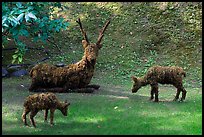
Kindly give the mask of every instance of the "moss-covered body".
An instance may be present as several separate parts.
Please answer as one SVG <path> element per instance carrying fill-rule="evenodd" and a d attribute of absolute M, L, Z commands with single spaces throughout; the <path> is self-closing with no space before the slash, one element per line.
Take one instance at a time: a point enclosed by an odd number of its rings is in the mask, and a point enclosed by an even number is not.
<path fill-rule="evenodd" d="M 154 97 L 154 93 L 155 95 L 155 101 L 158 102 L 158 84 L 170 84 L 174 85 L 177 89 L 177 93 L 174 100 L 177 100 L 179 97 L 180 92 L 182 91 L 182 96 L 181 101 L 183 101 L 185 99 L 186 95 L 186 91 L 183 86 L 182 81 L 184 75 L 184 77 L 186 76 L 186 72 L 180 67 L 174 66 L 170 67 L 166 66 L 154 66 L 150 68 L 149 68 L 147 72 L 144 76 L 140 78 L 136 78 L 135 76 L 132 76 L 132 79 L 134 82 L 132 89 L 133 94 L 134 93 L 138 91 L 141 87 L 150 84 L 152 89 L 151 90 L 151 95 L 150 99 L 152 100 Z"/>
<path fill-rule="evenodd" d="M 81 88 L 85 87 L 89 84 L 94 73 L 94 69 L 95 61 L 91 63 L 84 57 L 82 60 L 75 64 L 71 64 L 64 67 L 57 67 L 53 65 L 47 64 L 39 64 L 32 68 L 30 72 L 30 76 L 32 77 L 32 84 L 30 88 L 30 90 L 35 89 L 35 87 L 45 88 L 49 88 L 60 87 L 65 89 L 66 90 L 70 89 Z"/>
<path fill-rule="evenodd" d="M 50 92 L 45 93 L 29 95 L 25 100 L 24 103 L 24 110 L 22 115 L 22 119 L 25 125 L 27 125 L 26 116 L 30 111 L 30 119 L 33 126 L 36 127 L 33 117 L 41 110 L 45 110 L 45 114 L 44 116 L 45 120 L 47 120 L 48 110 L 50 110 L 50 124 L 53 125 L 54 111 L 57 109 L 59 109 L 65 117 L 66 115 L 67 117 L 67 110 L 70 103 L 64 102 L 60 102 L 54 93 L 48 93 Z"/>
<path fill-rule="evenodd" d="M 94 74 L 94 70 L 99 49 L 102 47 L 101 42 L 103 35 L 104 32 L 110 22 L 109 20 L 102 29 L 99 34 L 98 40 L 96 44 L 90 43 L 89 42 L 86 34 L 82 27 L 80 20 L 80 19 L 76 22 L 80 24 L 80 29 L 84 37 L 84 40 L 82 40 L 82 44 L 84 49 L 84 55 L 80 61 L 74 64 L 70 64 L 66 66 L 62 67 L 57 67 L 53 65 L 47 64 L 39 64 L 33 67 L 30 72 L 30 77 L 32 78 L 32 82 L 29 91 L 33 91 L 37 92 L 46 91 L 48 90 L 52 92 L 67 92 L 74 91 L 71 89 L 80 89 L 90 87 L 96 89 L 100 88 L 98 87 L 100 86 L 93 86 L 91 87 L 89 84 Z M 81 89 L 80 92 L 84 92 Z M 91 90 L 87 89 L 90 90 L 86 92 L 88 92 Z"/>

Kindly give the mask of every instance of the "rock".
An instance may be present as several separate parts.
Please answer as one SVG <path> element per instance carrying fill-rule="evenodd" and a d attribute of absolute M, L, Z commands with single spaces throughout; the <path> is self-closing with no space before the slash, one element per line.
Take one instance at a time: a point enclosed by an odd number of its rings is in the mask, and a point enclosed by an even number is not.
<path fill-rule="evenodd" d="M 10 76 L 18 77 L 26 75 L 28 75 L 28 71 L 24 69 L 22 69 L 17 71 L 16 71 L 10 74 Z"/>
<path fill-rule="evenodd" d="M 2 77 L 6 77 L 10 75 L 9 74 L 8 71 L 4 68 L 2 66 Z"/>
<path fill-rule="evenodd" d="M 8 66 L 7 72 L 8 71 L 10 73 L 12 73 L 19 70 L 19 69 L 22 67 L 18 65 L 16 66 Z"/>
<path fill-rule="evenodd" d="M 54 66 L 60 67 L 64 67 L 66 65 L 63 63 L 59 63 Z"/>

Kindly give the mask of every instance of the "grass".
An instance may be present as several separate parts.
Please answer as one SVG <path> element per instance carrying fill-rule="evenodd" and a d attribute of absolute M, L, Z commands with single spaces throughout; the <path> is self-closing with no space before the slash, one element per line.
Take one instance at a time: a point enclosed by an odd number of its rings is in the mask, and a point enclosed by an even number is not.
<path fill-rule="evenodd" d="M 97 60 L 95 73 L 92 79 L 92 83 L 101 85 L 100 89 L 92 94 L 79 94 L 75 93 L 63 94 L 56 94 L 62 100 L 67 99 L 71 104 L 68 116 L 64 117 L 57 109 L 54 120 L 56 126 L 50 127 L 49 123 L 44 123 L 43 116 L 43 112 L 39 112 L 35 118 L 37 128 L 23 126 L 21 119 L 23 108 L 23 100 L 29 95 L 28 88 L 32 80 L 26 76 L 19 78 L 8 78 L 2 79 L 2 134 L 47 134 L 51 135 L 56 134 L 80 134 L 113 135 L 117 134 L 154 135 L 179 135 L 202 135 L 202 47 L 201 26 L 199 22 L 201 23 L 202 13 L 197 16 L 197 12 L 191 10 L 200 7 L 195 4 L 195 8 L 191 3 L 186 3 L 182 6 L 174 9 L 166 9 L 163 15 L 164 11 L 152 3 L 138 3 L 126 4 L 119 2 L 104 2 L 106 3 L 87 2 L 81 3 L 71 2 L 64 3 L 68 9 L 58 13 L 67 19 L 70 23 L 68 30 L 55 34 L 55 43 L 62 49 L 63 54 L 59 53 L 55 46 L 49 43 L 44 44 L 40 42 L 35 43 L 28 39 L 24 40 L 29 47 L 39 47 L 44 46 L 51 54 L 51 58 L 46 63 L 55 64 L 61 62 L 68 64 L 76 62 L 81 59 L 84 51 L 81 44 L 82 36 L 76 21 L 80 17 L 84 28 L 91 42 L 96 42 L 98 37 L 98 33 L 108 18 L 115 15 L 106 31 L 102 42 L 103 46 L 100 50 Z M 184 80 L 184 87 L 188 90 L 186 101 L 182 103 L 172 101 L 176 93 L 176 89 L 172 86 L 160 86 L 159 103 L 155 103 L 148 100 L 150 95 L 150 87 L 148 86 L 141 89 L 136 94 L 132 94 L 130 90 L 132 85 L 130 75 L 142 76 L 147 69 L 154 65 L 164 65 L 168 66 L 177 65 L 183 67 L 187 72 L 187 76 Z M 46 56 L 42 51 L 29 50 L 26 54 L 23 63 L 35 62 Z M 2 63 L 5 66 L 11 63 L 13 51 L 2 51 L 3 56 Z M 185 19 L 190 17 L 199 24 L 192 24 Z M 188 12 L 195 16 L 185 16 Z M 15 47 L 15 45 L 9 44 L 8 47 Z M 158 5 L 163 6 L 159 2 Z M 175 3 L 171 3 L 169 7 Z"/>
<path fill-rule="evenodd" d="M 30 94 L 27 89 L 31 80 L 27 76 L 20 78 L 12 78 L 3 79 L 2 102 L 2 134 L 6 135 L 9 134 L 31 134 L 36 135 L 43 134 L 50 135 L 57 134 L 62 135 L 68 134 L 72 135 L 79 134 L 88 135 L 92 134 L 97 135 L 114 135 L 118 134 L 141 135 L 192 135 L 202 135 L 202 93 L 201 88 L 185 88 L 188 91 L 186 101 L 182 103 L 176 102 L 171 102 L 177 90 L 172 86 L 160 86 L 159 103 L 149 101 L 149 93 L 150 87 L 145 87 L 141 89 L 135 95 L 130 92 L 131 83 L 125 86 L 118 85 L 104 84 L 100 83 L 98 78 L 94 78 L 91 82 L 101 84 L 100 89 L 92 94 L 87 94 L 69 93 L 65 94 L 61 93 L 57 93 L 57 96 L 62 100 L 67 99 L 71 104 L 68 112 L 68 116 L 64 117 L 59 110 L 56 110 L 54 120 L 55 124 L 52 128 L 49 124 L 49 118 L 47 124 L 43 119 L 43 113 L 42 111 L 37 114 L 35 120 L 38 128 L 28 127 L 24 126 L 21 117 L 23 109 L 23 99 Z M 28 114 L 27 119 L 30 118 Z"/>

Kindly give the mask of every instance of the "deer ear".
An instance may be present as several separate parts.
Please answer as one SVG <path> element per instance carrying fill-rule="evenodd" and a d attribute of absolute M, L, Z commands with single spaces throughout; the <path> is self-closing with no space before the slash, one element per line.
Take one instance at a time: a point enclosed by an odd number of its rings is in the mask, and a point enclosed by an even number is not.
<path fill-rule="evenodd" d="M 88 42 L 86 40 L 82 40 L 83 49 L 84 47 L 85 49 L 88 45 Z"/>
<path fill-rule="evenodd" d="M 70 103 L 66 103 L 64 107 L 66 107 L 70 105 Z"/>
<path fill-rule="evenodd" d="M 65 102 L 65 107 L 70 105 L 71 104 L 67 102 L 69 101 L 65 100 L 64 104 Z"/>
<path fill-rule="evenodd" d="M 97 45 L 100 50 L 102 48 L 102 44 L 99 44 Z"/>
<path fill-rule="evenodd" d="M 136 82 L 137 82 L 137 78 L 135 76 L 131 76 L 132 80 Z"/>

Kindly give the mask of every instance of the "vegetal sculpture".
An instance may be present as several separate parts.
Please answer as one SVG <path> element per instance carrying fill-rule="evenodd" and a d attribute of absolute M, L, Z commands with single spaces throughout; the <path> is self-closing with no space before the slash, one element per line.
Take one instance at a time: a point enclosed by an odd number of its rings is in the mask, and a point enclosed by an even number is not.
<path fill-rule="evenodd" d="M 164 66 L 155 66 L 150 68 L 149 68 L 147 72 L 143 77 L 137 78 L 134 76 L 131 77 L 134 82 L 132 89 L 132 93 L 136 93 L 140 88 L 149 84 L 150 84 L 151 88 L 151 95 L 150 100 L 153 100 L 155 94 L 155 102 L 157 102 L 159 101 L 158 96 L 159 91 L 158 90 L 158 84 L 170 84 L 174 85 L 177 89 L 177 91 L 176 95 L 174 99 L 175 101 L 178 100 L 180 92 L 182 91 L 182 96 L 180 101 L 186 100 L 185 99 L 187 91 L 184 88 L 182 82 L 183 77 L 186 77 L 186 72 L 180 67 L 174 66 L 170 67 Z"/>
<path fill-rule="evenodd" d="M 30 111 L 30 120 L 33 126 L 36 127 L 35 121 L 34 120 L 34 116 L 41 110 L 45 110 L 44 117 L 45 121 L 47 121 L 48 110 L 50 110 L 50 122 L 51 126 L 53 125 L 53 121 L 54 115 L 55 110 L 58 109 L 61 111 L 64 116 L 68 116 L 67 115 L 68 106 L 71 104 L 66 102 L 68 101 L 62 102 L 61 103 L 54 93 L 50 93 L 48 92 L 46 93 L 36 94 L 30 95 L 25 99 L 24 106 L 24 110 L 22 115 L 22 119 L 24 123 L 24 125 L 28 125 L 27 123 L 26 116 Z"/>
<path fill-rule="evenodd" d="M 96 43 L 90 43 L 86 34 L 82 26 L 82 24 L 79 17 L 78 21 L 75 21 L 79 24 L 84 40 L 83 38 L 82 43 L 84 50 L 84 55 L 81 60 L 74 64 L 70 64 L 66 66 L 62 67 L 57 67 L 53 65 L 47 64 L 39 64 L 33 67 L 30 72 L 30 76 L 32 79 L 32 83 L 29 89 L 29 91 L 39 92 L 48 91 L 48 90 L 52 92 L 92 92 L 100 87 L 99 85 L 89 85 L 90 82 L 94 74 L 95 65 L 99 50 L 102 46 L 101 41 L 104 35 L 104 33 L 110 22 L 110 20 L 109 19 L 101 30 L 100 30 L 98 39 Z"/>

